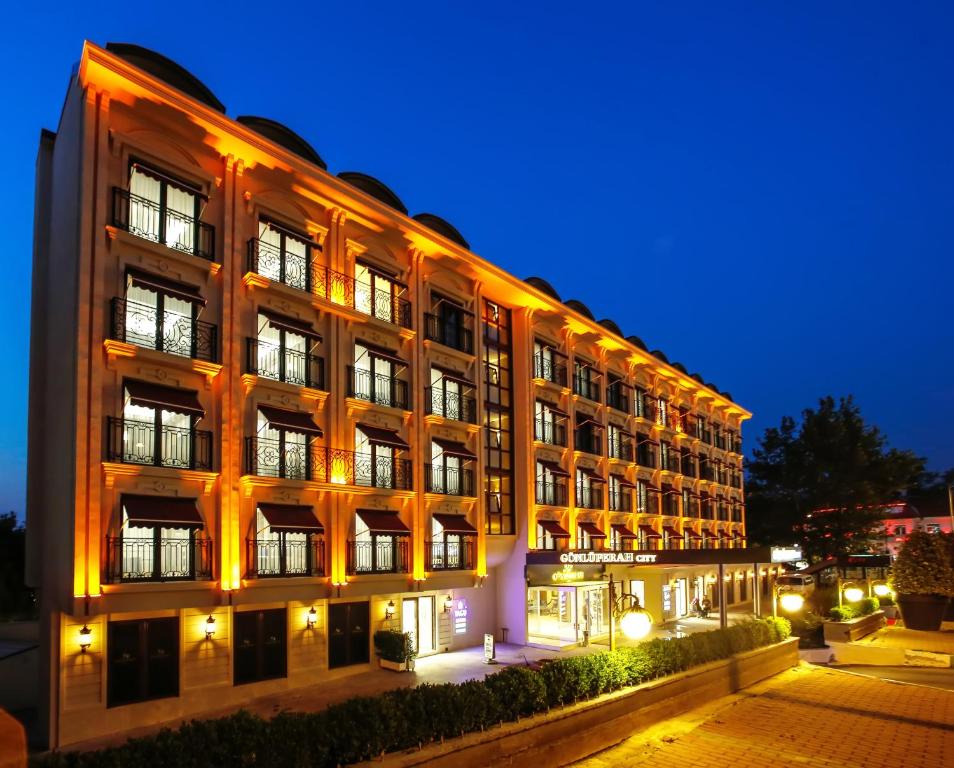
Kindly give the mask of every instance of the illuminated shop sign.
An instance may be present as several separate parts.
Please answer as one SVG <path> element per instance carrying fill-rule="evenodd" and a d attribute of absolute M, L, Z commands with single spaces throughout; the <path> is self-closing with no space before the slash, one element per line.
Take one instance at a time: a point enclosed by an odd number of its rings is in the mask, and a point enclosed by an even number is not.
<path fill-rule="evenodd" d="M 600 551 L 582 551 L 580 552 L 565 552 L 560 555 L 560 562 L 572 564 L 618 564 L 653 563 L 657 562 L 657 553 L 639 553 L 630 551 L 622 552 Z"/>
<path fill-rule="evenodd" d="M 771 547 L 771 562 L 776 563 L 782 563 L 802 560 L 802 553 L 800 549 L 792 547 Z"/>
<path fill-rule="evenodd" d="M 553 582 L 561 583 L 570 582 L 581 581 L 585 580 L 586 575 L 583 571 L 573 570 L 572 566 L 568 564 L 565 564 L 562 570 L 553 572 L 551 578 Z"/>
<path fill-rule="evenodd" d="M 455 607 L 453 611 L 454 630 L 455 634 L 465 634 L 467 631 L 468 609 L 467 602 L 463 599 L 458 599 Z"/>

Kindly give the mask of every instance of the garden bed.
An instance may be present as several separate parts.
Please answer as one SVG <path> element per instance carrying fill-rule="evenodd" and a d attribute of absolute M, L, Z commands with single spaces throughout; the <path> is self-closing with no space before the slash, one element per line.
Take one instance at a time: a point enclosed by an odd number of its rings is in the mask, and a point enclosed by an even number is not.
<path fill-rule="evenodd" d="M 885 611 L 879 610 L 867 615 L 844 621 L 832 621 L 828 620 L 824 622 L 824 638 L 826 642 L 852 642 L 875 632 L 886 625 Z"/>

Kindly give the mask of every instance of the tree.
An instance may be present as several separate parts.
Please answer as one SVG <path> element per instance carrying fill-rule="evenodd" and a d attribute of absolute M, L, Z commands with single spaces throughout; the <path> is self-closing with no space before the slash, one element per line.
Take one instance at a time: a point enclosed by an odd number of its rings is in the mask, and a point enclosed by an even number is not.
<path fill-rule="evenodd" d="M 842 553 L 865 551 L 878 529 L 882 514 L 881 506 L 897 499 L 924 474 L 924 461 L 911 452 L 888 448 L 886 438 L 876 426 L 866 424 L 851 396 L 835 401 L 831 396 L 820 399 L 818 408 L 803 410 L 800 424 L 791 417 L 783 417 L 780 427 L 767 429 L 753 452 L 753 459 L 747 466 L 747 514 L 749 539 L 762 544 L 782 544 L 799 543 L 809 559 L 821 559 Z"/>
<path fill-rule="evenodd" d="M 24 618 L 35 614 L 35 604 L 32 590 L 25 587 L 25 560 L 26 542 L 25 529 L 17 524 L 17 520 L 13 511 L 6 514 L 0 514 L 0 618 Z"/>

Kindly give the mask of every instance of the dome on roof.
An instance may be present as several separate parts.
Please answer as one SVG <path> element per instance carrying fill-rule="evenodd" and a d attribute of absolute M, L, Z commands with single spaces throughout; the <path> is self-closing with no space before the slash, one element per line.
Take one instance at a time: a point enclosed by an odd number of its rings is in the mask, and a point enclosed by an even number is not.
<path fill-rule="evenodd" d="M 549 282 L 539 277 L 532 276 L 524 279 L 524 282 L 528 284 L 558 301 L 562 302 L 561 298 L 557 292 Z"/>
<path fill-rule="evenodd" d="M 108 42 L 106 46 L 106 50 L 165 82 L 206 105 L 225 114 L 226 108 L 200 80 L 178 64 L 157 52 L 134 44 Z"/>
<path fill-rule="evenodd" d="M 678 362 L 675 362 L 671 364 L 673 368 L 683 373 L 688 375 L 688 371 L 684 365 Z"/>
<path fill-rule="evenodd" d="M 598 321 L 598 324 L 606 328 L 617 335 L 623 337 L 624 335 L 618 325 L 613 320 L 608 318 L 603 319 Z"/>
<path fill-rule="evenodd" d="M 587 306 L 579 300 L 571 299 L 564 302 L 564 305 L 578 312 L 591 320 L 595 320 L 594 316 Z"/>
<path fill-rule="evenodd" d="M 734 401 L 733 400 L 732 394 L 727 391 L 722 391 L 721 393 L 723 397 L 730 401 Z"/>
<path fill-rule="evenodd" d="M 643 350 L 648 352 L 648 348 L 646 344 L 639 337 L 634 335 L 630 335 L 625 339 L 635 346 Z"/>
<path fill-rule="evenodd" d="M 338 177 L 371 196 L 404 214 L 408 215 L 408 210 L 394 192 L 383 183 L 371 176 L 358 172 L 340 172 Z"/>
<path fill-rule="evenodd" d="M 653 350 L 649 353 L 658 359 L 668 364 L 670 362 L 666 356 L 662 351 L 657 349 L 658 350 Z"/>
<path fill-rule="evenodd" d="M 444 219 L 436 215 L 428 213 L 420 213 L 413 216 L 412 218 L 439 234 L 469 250 L 470 248 L 469 244 L 455 227 Z"/>
<path fill-rule="evenodd" d="M 705 382 L 700 373 L 692 373 L 690 376 L 701 384 L 705 385 Z"/>
<path fill-rule="evenodd" d="M 719 390 L 717 386 L 712 382 L 707 382 L 706 385 L 707 387 L 717 393 L 719 392 Z"/>
<path fill-rule="evenodd" d="M 327 171 L 327 165 L 309 143 L 293 131 L 282 124 L 267 118 L 255 116 L 248 116 L 237 116 L 236 121 L 242 124 L 268 139 L 321 168 Z"/>

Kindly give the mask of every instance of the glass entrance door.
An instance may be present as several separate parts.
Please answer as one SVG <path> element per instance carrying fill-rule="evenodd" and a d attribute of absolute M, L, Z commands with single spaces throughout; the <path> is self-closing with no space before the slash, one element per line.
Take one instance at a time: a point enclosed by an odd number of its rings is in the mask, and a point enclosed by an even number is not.
<path fill-rule="evenodd" d="M 530 635 L 570 642 L 577 642 L 577 631 L 576 588 L 570 587 L 532 587 L 528 589 L 528 629 Z"/>
<path fill-rule="evenodd" d="M 422 656 L 434 653 L 436 649 L 435 628 L 434 597 L 407 598 L 403 600 L 402 609 L 402 632 L 411 633 L 418 655 Z"/>
<path fill-rule="evenodd" d="M 676 613 L 677 617 L 683 617 L 688 613 L 687 594 L 688 590 L 687 579 L 676 579 L 675 597 Z"/>

